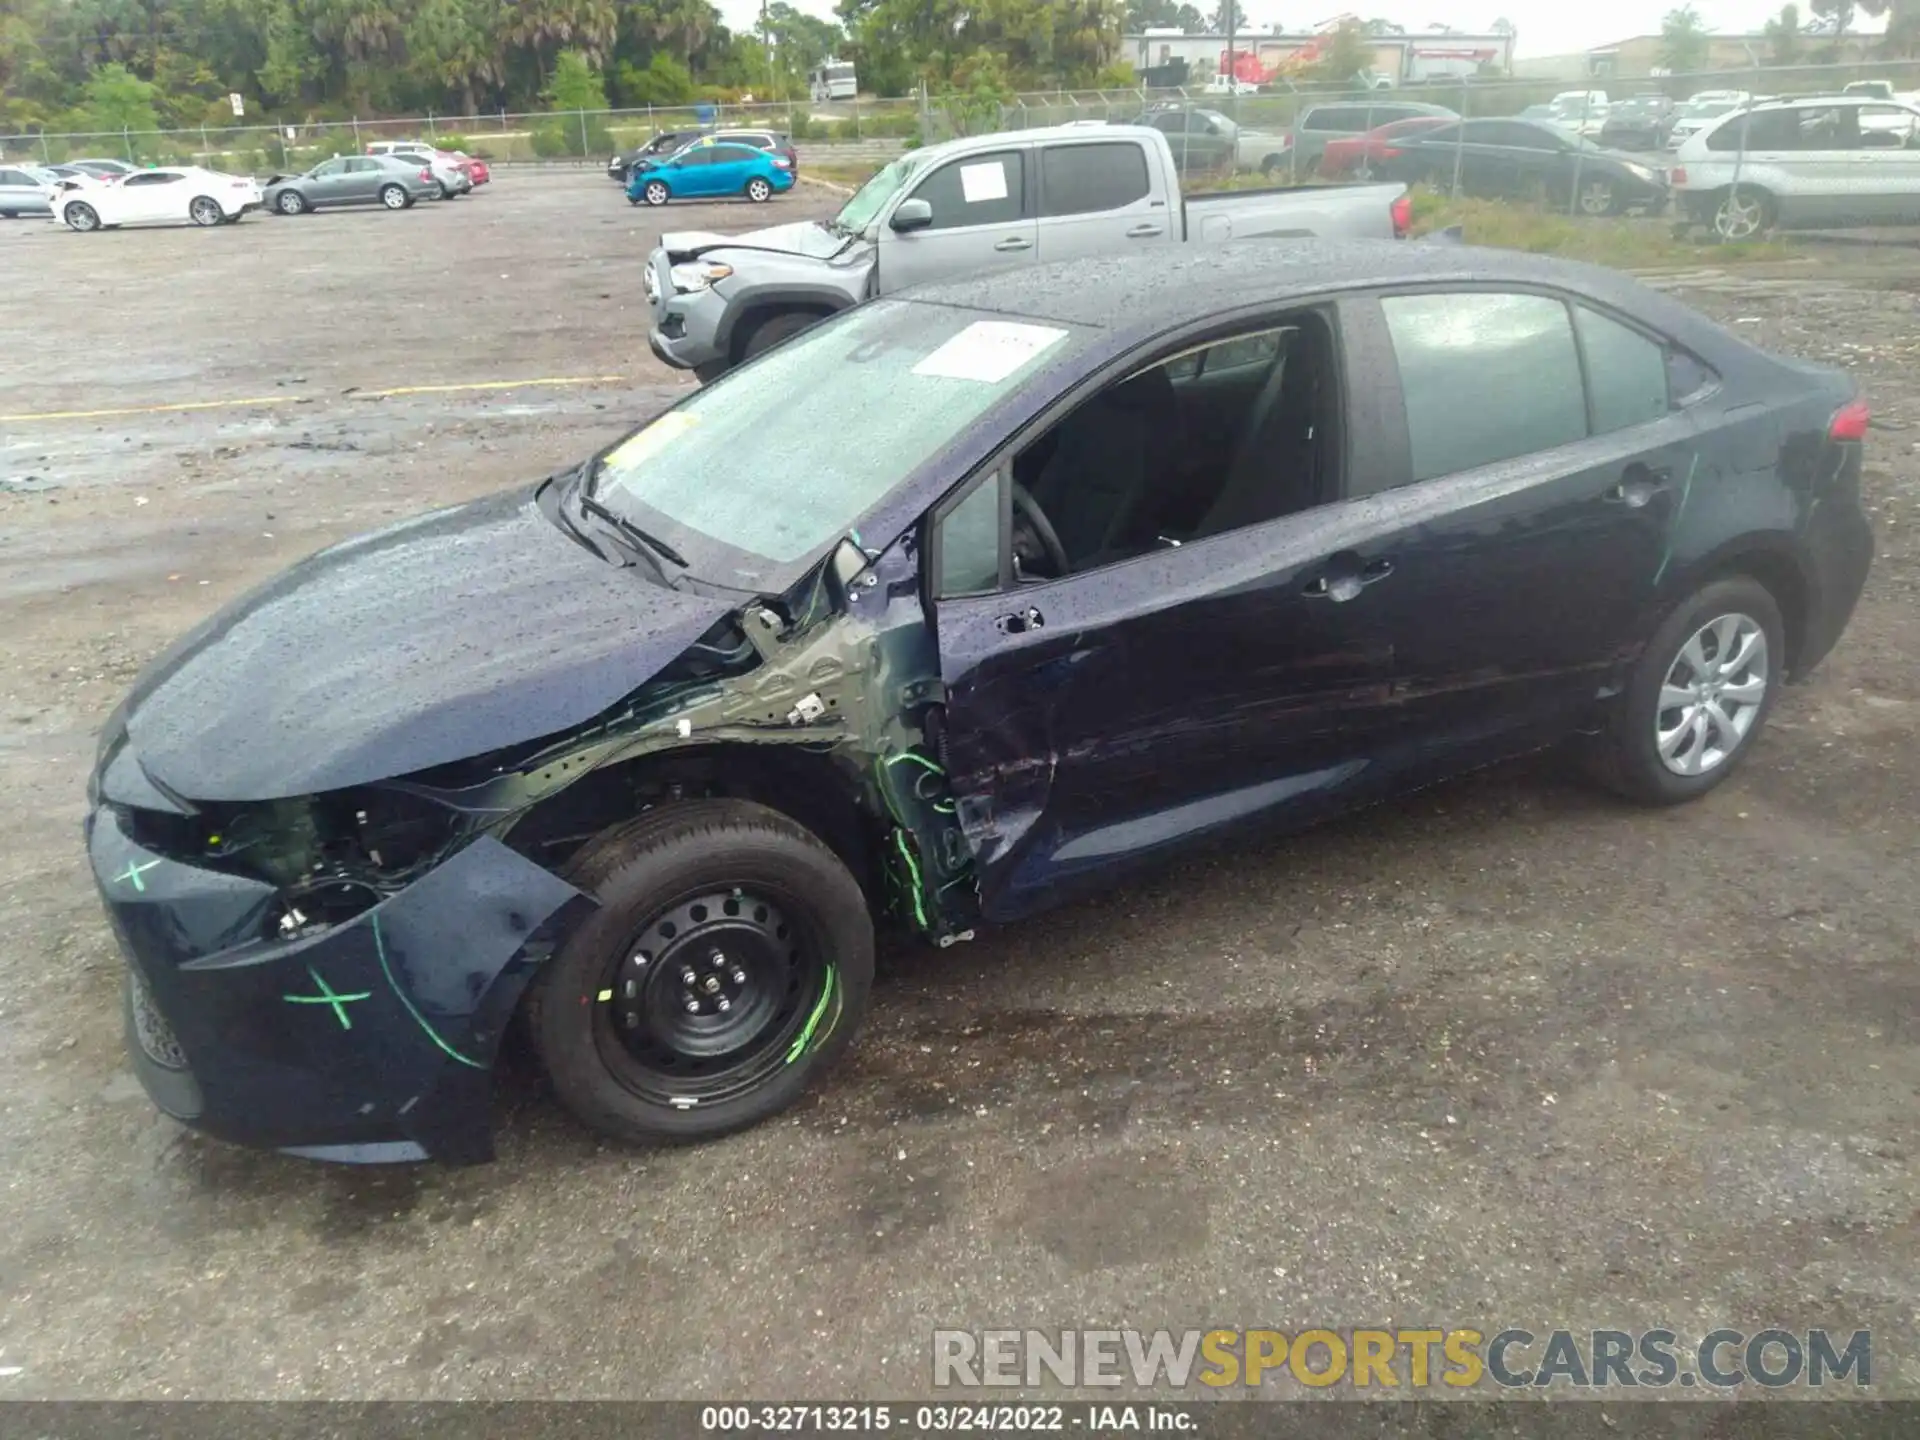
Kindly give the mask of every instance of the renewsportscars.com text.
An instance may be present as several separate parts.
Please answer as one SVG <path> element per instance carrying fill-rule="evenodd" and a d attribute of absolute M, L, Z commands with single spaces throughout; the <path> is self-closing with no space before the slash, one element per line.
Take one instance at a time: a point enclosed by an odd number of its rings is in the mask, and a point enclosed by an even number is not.
<path fill-rule="evenodd" d="M 1872 1332 L 1716 1329 L 1690 1342 L 1668 1327 L 1642 1331 L 1494 1329 L 1437 1328 L 1312 1328 L 1290 1333 L 1271 1329 L 1189 1331 L 942 1329 L 933 1334 L 933 1383 L 936 1388 L 1133 1386 L 1140 1389 L 1254 1387 L 1286 1379 L 1317 1389 L 1337 1385 L 1371 1389 L 1495 1386 L 1509 1388 L 1821 1387 L 1842 1383 L 1863 1389 L 1872 1383 Z"/>

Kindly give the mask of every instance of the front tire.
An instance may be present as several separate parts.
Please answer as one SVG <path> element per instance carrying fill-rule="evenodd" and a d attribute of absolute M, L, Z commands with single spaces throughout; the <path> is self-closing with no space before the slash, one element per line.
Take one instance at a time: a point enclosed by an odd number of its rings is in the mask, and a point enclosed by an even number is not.
<path fill-rule="evenodd" d="M 383 207 L 391 211 L 397 211 L 408 207 L 412 202 L 405 188 L 397 184 L 389 184 L 382 187 L 378 193 L 379 200 Z"/>
<path fill-rule="evenodd" d="M 1593 219 L 1613 215 L 1619 207 L 1618 191 L 1613 183 L 1606 179 L 1591 179 L 1582 182 L 1575 195 L 1576 206 L 1581 213 Z"/>
<path fill-rule="evenodd" d="M 819 322 L 821 316 L 808 312 L 787 311 L 775 314 L 760 322 L 746 337 L 740 349 L 740 356 L 743 361 L 754 357 Z"/>
<path fill-rule="evenodd" d="M 72 230 L 82 233 L 90 233 L 101 228 L 100 222 L 97 212 L 89 205 L 84 202 L 73 202 L 66 207 L 63 216 L 65 222 Z"/>
<path fill-rule="evenodd" d="M 746 198 L 753 203 L 764 203 L 770 199 L 773 192 L 770 183 L 762 177 L 756 176 L 749 179 L 745 187 Z"/>
<path fill-rule="evenodd" d="M 669 188 L 665 182 L 656 179 L 648 182 L 643 188 L 642 195 L 646 204 L 657 207 L 666 205 L 671 197 Z"/>
<path fill-rule="evenodd" d="M 1644 650 L 1590 757 L 1596 778 L 1613 791 L 1646 805 L 1671 805 L 1698 798 L 1723 782 L 1746 756 L 1764 726 L 1785 677 L 1785 627 L 1778 604 L 1766 587 L 1741 575 L 1709 584 L 1670 614 Z"/>
<path fill-rule="evenodd" d="M 873 927 L 860 885 L 823 842 L 780 812 L 744 800 L 703 800 L 671 804 L 591 840 L 568 868 L 568 879 L 601 902 L 537 978 L 528 1003 L 534 1044 L 562 1102 L 582 1123 L 611 1138 L 632 1142 L 699 1142 L 756 1124 L 790 1106 L 845 1050 L 866 1014 L 874 963 Z"/>
<path fill-rule="evenodd" d="M 306 212 L 310 207 L 304 196 L 296 191 L 288 190 L 281 193 L 276 199 L 276 208 L 283 216 L 297 216 Z"/>

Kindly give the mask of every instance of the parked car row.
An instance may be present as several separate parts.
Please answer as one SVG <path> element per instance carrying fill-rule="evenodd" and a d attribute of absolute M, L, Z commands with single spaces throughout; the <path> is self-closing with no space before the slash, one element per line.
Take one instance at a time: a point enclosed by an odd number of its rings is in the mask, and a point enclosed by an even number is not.
<path fill-rule="evenodd" d="M 661 206 L 677 199 L 741 196 L 758 204 L 791 189 L 798 178 L 798 157 L 789 135 L 784 132 L 754 129 L 723 129 L 700 131 L 667 131 L 654 136 L 647 144 L 609 158 L 607 175 L 621 182 L 631 204 Z"/>
<path fill-rule="evenodd" d="M 375 142 L 365 156 L 336 156 L 299 175 L 275 174 L 264 182 L 199 166 L 138 166 L 119 160 L 87 159 L 52 165 L 0 164 L 0 219 L 43 215 L 82 233 L 130 224 L 192 223 L 207 226 L 234 222 L 260 207 L 288 217 L 332 205 L 376 204 L 391 210 L 405 209 L 422 199 L 451 200 L 491 181 L 485 161 L 418 142 Z"/>

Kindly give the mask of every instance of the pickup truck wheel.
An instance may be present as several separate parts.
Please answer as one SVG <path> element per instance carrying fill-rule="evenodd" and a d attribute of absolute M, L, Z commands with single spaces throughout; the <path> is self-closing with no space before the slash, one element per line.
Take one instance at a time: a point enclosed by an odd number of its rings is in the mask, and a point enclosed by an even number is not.
<path fill-rule="evenodd" d="M 600 902 L 537 979 L 527 1001 L 533 1041 L 561 1100 L 580 1121 L 608 1137 L 636 1142 L 705 1140 L 756 1124 L 791 1105 L 849 1045 L 867 1009 L 874 964 L 874 929 L 859 883 L 819 839 L 778 811 L 748 801 L 702 800 L 667 805 L 591 840 L 567 869 L 568 879 Z"/>
<path fill-rule="evenodd" d="M 694 367 L 693 373 L 701 384 L 709 384 L 726 374 L 731 367 L 726 361 L 712 361 Z"/>
<path fill-rule="evenodd" d="M 746 337 L 740 348 L 740 358 L 744 360 L 753 358 L 816 323 L 823 317 L 811 312 L 787 311 L 774 314 L 759 323 Z"/>

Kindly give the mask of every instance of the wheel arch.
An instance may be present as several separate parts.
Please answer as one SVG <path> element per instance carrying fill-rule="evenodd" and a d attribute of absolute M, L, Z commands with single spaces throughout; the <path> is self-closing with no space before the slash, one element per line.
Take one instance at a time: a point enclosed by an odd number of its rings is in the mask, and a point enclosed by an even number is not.
<path fill-rule="evenodd" d="M 1740 577 L 1753 579 L 1769 592 L 1780 609 L 1787 648 L 1783 669 L 1790 678 L 1796 676 L 1805 651 L 1809 623 L 1818 599 L 1814 573 L 1785 536 L 1749 536 L 1730 542 L 1691 568 L 1683 595 L 1674 597 L 1677 601 L 1717 581 Z"/>
<path fill-rule="evenodd" d="M 776 290 L 747 294 L 728 306 L 726 315 L 716 334 L 716 344 L 732 363 L 738 363 L 744 342 L 764 322 L 782 313 L 810 314 L 823 319 L 851 306 L 855 301 L 836 291 L 782 287 Z"/>
<path fill-rule="evenodd" d="M 877 915 L 883 891 L 880 864 L 882 822 L 856 799 L 860 787 L 841 762 L 824 753 L 794 745 L 766 746 L 726 742 L 656 752 L 602 767 L 524 812 L 501 837 L 507 845 L 552 870 L 560 871 L 591 838 L 663 804 L 702 798 L 748 799 L 779 812 L 821 840 L 855 877 Z"/>

